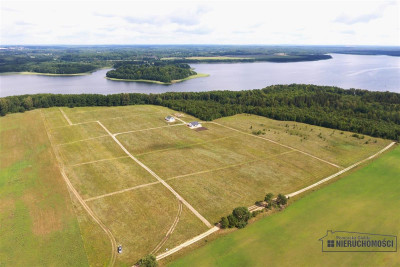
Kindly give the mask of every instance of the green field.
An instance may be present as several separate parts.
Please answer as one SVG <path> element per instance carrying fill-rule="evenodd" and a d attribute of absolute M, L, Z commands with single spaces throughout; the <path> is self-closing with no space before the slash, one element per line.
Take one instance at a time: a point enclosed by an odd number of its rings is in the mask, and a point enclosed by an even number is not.
<path fill-rule="evenodd" d="M 173 194 L 153 175 L 143 168 L 143 164 L 162 179 L 208 221 L 213 224 L 237 206 L 251 206 L 268 192 L 288 194 L 314 183 L 350 165 L 375 153 L 387 145 L 389 141 L 370 137 L 354 138 L 351 133 L 335 131 L 325 128 L 290 122 L 280 122 L 257 116 L 240 115 L 202 123 L 206 130 L 198 131 L 189 128 L 184 124 L 198 119 L 164 107 L 147 105 L 117 107 L 52 108 L 11 115 L 1 119 L 7 127 L 22 127 L 17 123 L 11 124 L 11 119 L 29 117 L 30 122 L 43 126 L 44 122 L 66 175 L 79 196 L 93 213 L 110 231 L 117 244 L 123 245 L 123 254 L 117 254 L 116 266 L 132 265 L 143 256 L 158 248 L 157 254 L 172 248 L 207 230 L 207 226 L 186 206 L 181 204 Z M 108 263 L 110 256 L 110 239 L 99 225 L 88 214 L 76 197 L 71 197 L 78 221 L 83 242 L 85 261 L 93 266 L 101 266 Z M 167 123 L 164 119 L 168 114 L 181 118 L 173 123 Z M 46 130 L 42 127 L 37 131 L 41 138 L 47 140 Z M 9 134 L 2 137 L 2 146 L 8 142 L 13 137 Z M 138 160 L 140 164 L 129 157 L 122 147 Z M 250 134 L 256 130 L 265 131 L 260 135 Z M 4 145 L 3 151 L 9 152 L 11 148 Z M 35 142 L 36 136 L 31 136 L 30 142 Z M 171 227 L 172 233 L 165 238 Z M 18 173 L 13 168 L 10 172 Z"/>
<path fill-rule="evenodd" d="M 67 188 L 58 168 L 39 110 L 35 110 L 24 114 L 15 114 L 0 118 L 0 169 L 0 266 L 87 266 L 88 262 L 81 236 L 80 227 L 76 218 Z"/>
<path fill-rule="evenodd" d="M 264 266 L 268 265 L 297 266 L 400 266 L 400 252 L 392 253 L 321 253 L 321 242 L 317 240 L 324 236 L 327 230 L 360 232 L 393 235 L 400 236 L 400 198 L 398 193 L 400 190 L 400 146 L 396 148 L 368 165 L 333 183 L 295 202 L 282 212 L 263 219 L 242 230 L 226 235 L 178 260 L 172 263 L 171 266 Z"/>

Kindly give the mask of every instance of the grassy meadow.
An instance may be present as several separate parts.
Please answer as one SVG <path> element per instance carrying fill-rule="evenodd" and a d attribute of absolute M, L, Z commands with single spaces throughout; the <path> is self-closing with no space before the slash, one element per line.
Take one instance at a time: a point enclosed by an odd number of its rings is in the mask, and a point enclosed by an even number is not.
<path fill-rule="evenodd" d="M 80 227 L 73 208 L 68 191 L 57 164 L 41 117 L 40 110 L 35 110 L 21 114 L 13 114 L 0 118 L 0 205 L 0 266 L 89 266 L 81 236 Z M 53 122 L 57 125 L 61 123 L 54 118 Z"/>
<path fill-rule="evenodd" d="M 204 246 L 173 262 L 168 266 L 276 266 L 400 266 L 400 251 L 393 253 L 321 253 L 321 242 L 317 240 L 324 236 L 327 230 L 371 233 L 393 235 L 400 236 L 400 197 L 398 193 L 400 189 L 400 146 L 397 147 L 369 164 L 355 171 L 332 184 L 311 193 L 289 206 L 286 210 L 258 221 L 244 229 L 224 236 Z"/>
<path fill-rule="evenodd" d="M 349 166 L 353 163 L 363 159 L 374 153 L 390 143 L 391 141 L 373 137 L 360 135 L 361 139 L 352 136 L 354 133 L 321 127 L 290 121 L 278 121 L 259 116 L 246 114 L 241 114 L 233 116 L 217 119 L 216 122 L 236 129 L 250 133 L 260 131 L 266 133 L 259 136 L 261 136 L 309 153 L 315 155 L 335 164 L 345 167 Z"/>
<path fill-rule="evenodd" d="M 297 123 L 276 121 L 256 116 L 238 115 L 217 120 L 221 125 L 213 123 L 202 123 L 208 129 L 201 131 L 192 130 L 178 120 L 172 124 L 164 121 L 166 115 L 179 115 L 186 122 L 198 120 L 192 116 L 163 107 L 147 105 L 119 107 L 105 107 L 53 108 L 31 111 L 24 114 L 12 114 L 0 119 L 1 125 L 1 141 L 0 220 L 5 229 L 16 229 L 4 232 L 6 242 L 1 242 L 0 258 L 13 265 L 25 265 L 29 263 L 40 265 L 81 265 L 104 266 L 110 259 L 110 241 L 105 233 L 89 216 L 76 199 L 72 198 L 72 203 L 58 168 L 46 134 L 45 123 L 68 178 L 80 196 L 99 219 L 111 232 L 118 244 L 123 245 L 123 253 L 117 255 L 117 266 L 130 266 L 154 249 L 163 239 L 177 217 L 180 205 L 175 196 L 137 163 L 131 159 L 98 122 L 104 125 L 129 152 L 163 179 L 212 224 L 238 206 L 249 206 L 262 199 L 267 192 L 280 193 L 291 193 L 335 173 L 340 169 L 289 147 L 295 148 L 344 167 L 370 156 L 387 145 L 388 141 L 365 136 L 362 140 L 349 133 Z M 161 247 L 159 253 L 176 246 L 207 230 L 206 226 L 184 205 L 176 228 Z M 14 240 L 20 240 L 16 249 L 8 244 Z M 59 255 L 67 249 L 72 252 L 62 259 Z M 266 133 L 256 136 L 250 133 L 259 130 Z M 28 257 L 17 257 L 24 253 L 33 253 Z M 50 256 L 43 256 L 48 249 L 50 245 Z M 274 143 L 261 138 L 268 138 L 279 143 Z M 61 111 L 70 119 L 71 126 Z M 24 248 L 23 243 L 29 244 Z"/>

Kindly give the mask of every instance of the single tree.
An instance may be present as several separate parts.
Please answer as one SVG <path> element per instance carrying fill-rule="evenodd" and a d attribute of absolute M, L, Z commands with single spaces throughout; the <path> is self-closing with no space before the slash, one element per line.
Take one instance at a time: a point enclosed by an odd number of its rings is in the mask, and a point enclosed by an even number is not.
<path fill-rule="evenodd" d="M 247 224 L 248 220 L 251 218 L 251 214 L 248 209 L 249 208 L 243 207 L 237 207 L 239 208 L 235 208 L 232 213 L 233 217 L 236 218 L 236 223 L 234 226 L 238 228 L 244 228 Z"/>
<path fill-rule="evenodd" d="M 145 267 L 154 267 L 158 266 L 158 264 L 154 255 L 147 255 L 138 261 L 137 265 Z"/>

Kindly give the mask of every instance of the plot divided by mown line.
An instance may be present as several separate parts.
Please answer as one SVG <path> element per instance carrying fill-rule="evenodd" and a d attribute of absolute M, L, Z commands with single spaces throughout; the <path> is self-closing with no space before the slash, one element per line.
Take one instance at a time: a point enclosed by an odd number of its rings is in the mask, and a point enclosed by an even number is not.
<path fill-rule="evenodd" d="M 201 145 L 206 144 L 212 143 L 214 142 L 223 140 L 231 138 L 237 136 L 235 135 L 230 135 L 232 136 L 227 136 L 219 138 L 212 139 L 208 141 L 204 141 L 191 144 L 183 145 L 177 148 L 177 147 L 166 148 L 164 149 L 153 150 L 151 151 L 138 154 L 134 155 L 137 156 L 141 156 L 156 153 L 163 152 L 180 149 L 185 148 L 187 148 Z"/>
<path fill-rule="evenodd" d="M 80 163 L 69 165 L 71 167 L 84 165 L 96 163 L 98 162 L 109 161 L 115 160 L 123 158 L 127 158 L 130 156 L 123 156 L 119 157 L 116 157 L 105 159 L 96 160 L 87 162 Z"/>
<path fill-rule="evenodd" d="M 69 179 L 65 172 L 63 164 L 59 152 L 56 148 L 53 141 L 46 124 L 44 116 L 41 110 L 41 116 L 46 129 L 46 133 L 50 142 L 60 170 L 60 172 L 70 192 L 74 193 L 73 194 L 88 214 L 101 228 L 106 234 L 110 240 L 111 244 L 111 256 L 109 265 L 112 266 L 115 264 L 116 256 L 116 249 L 117 247 L 115 238 L 111 232 L 102 222 L 84 201 L 72 184 Z M 66 119 L 70 122 L 67 116 L 64 114 Z"/>
<path fill-rule="evenodd" d="M 154 177 L 162 184 L 180 200 L 186 206 L 208 227 L 210 228 L 213 226 L 195 209 L 182 197 L 168 184 L 150 169 L 131 154 L 120 142 L 100 121 L 97 121 L 99 124 L 109 135 L 122 149 L 127 155 L 147 171 Z"/>
<path fill-rule="evenodd" d="M 326 163 L 340 169 L 342 167 L 338 165 L 325 160 L 315 156 L 311 154 L 306 152 L 281 143 L 275 141 L 261 136 L 256 136 L 252 134 L 245 132 L 239 130 L 222 124 L 215 122 L 205 122 L 203 123 L 208 123 L 215 124 L 240 133 L 258 138 L 269 141 L 270 142 L 279 145 L 283 147 L 297 151 L 305 155 L 309 156 L 318 160 Z"/>
<path fill-rule="evenodd" d="M 396 144 L 395 142 L 391 142 L 391 143 L 376 153 L 338 172 L 325 178 L 314 184 L 292 193 L 286 195 L 286 197 L 292 197 L 298 195 L 330 180 L 358 166 L 363 163 L 372 159 L 378 156 Z M 201 240 L 215 232 L 221 229 L 216 226 L 209 230 L 185 242 L 166 252 L 160 254 L 156 256 L 156 260 L 160 260 L 173 254 L 188 246 Z M 247 208 L 252 212 L 255 211 L 260 210 L 264 207 L 256 206 L 258 205 L 253 205 Z"/>
<path fill-rule="evenodd" d="M 187 177 L 195 175 L 208 173 L 212 172 L 226 169 L 240 166 L 265 160 L 281 156 L 285 154 L 293 153 L 298 151 L 292 150 L 289 151 L 283 152 L 272 156 L 261 158 L 259 158 L 252 160 L 240 163 L 223 166 L 218 168 L 201 171 L 187 174 L 180 175 L 168 178 L 165 180 L 172 180 L 174 179 Z"/>
<path fill-rule="evenodd" d="M 71 124 L 60 126 L 55 127 L 51 128 L 49 128 L 50 131 L 56 129 L 64 128 L 72 126 L 81 125 L 92 123 L 96 123 L 96 121 L 86 121 L 88 122 L 83 122 Z"/>
<path fill-rule="evenodd" d="M 108 136 L 109 135 L 103 135 L 95 137 L 94 137 L 83 139 L 78 140 L 65 143 L 59 144 L 56 146 L 61 146 L 68 145 L 80 142 L 87 141 L 100 138 Z"/>
<path fill-rule="evenodd" d="M 141 188 L 157 184 L 161 183 L 158 180 L 157 182 L 147 183 L 148 184 L 143 184 L 136 186 L 128 188 L 127 188 L 117 191 L 105 194 L 99 196 L 93 197 L 86 199 L 85 198 L 85 202 L 87 202 L 95 200 L 106 197 L 112 196 L 118 194 L 124 193 L 130 191 Z"/>
<path fill-rule="evenodd" d="M 158 127 L 148 128 L 144 129 L 136 130 L 121 132 L 113 134 L 115 136 L 117 136 L 123 134 L 139 132 L 147 131 L 152 130 L 171 127 L 178 126 L 186 125 L 182 123 L 183 124 L 177 124 L 162 126 Z"/>
<path fill-rule="evenodd" d="M 69 125 L 73 125 L 73 124 L 64 112 L 60 107 L 59 109 L 60 111 L 68 123 Z"/>
<path fill-rule="evenodd" d="M 336 177 L 348 171 L 365 162 L 374 158 L 382 153 L 387 150 L 395 144 L 395 142 L 391 142 L 390 144 L 381 150 L 367 158 L 360 161 L 336 173 L 317 182 L 313 184 L 295 192 L 285 195 L 288 197 L 292 197 L 302 193 L 311 189 Z"/>

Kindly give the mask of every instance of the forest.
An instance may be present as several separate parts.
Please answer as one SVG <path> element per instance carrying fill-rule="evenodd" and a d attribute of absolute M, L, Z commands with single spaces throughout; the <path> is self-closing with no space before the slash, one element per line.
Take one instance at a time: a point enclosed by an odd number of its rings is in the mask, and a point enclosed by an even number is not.
<path fill-rule="evenodd" d="M 0 50 L 0 73 L 11 72 L 33 72 L 59 74 L 67 74 L 82 73 L 104 67 L 115 68 L 117 64 L 131 61 L 138 61 L 150 63 L 158 62 L 165 58 L 172 58 L 171 63 L 192 63 L 207 62 L 211 63 L 224 62 L 253 62 L 257 61 L 278 62 L 290 62 L 324 60 L 331 59 L 330 53 L 336 53 L 370 55 L 379 55 L 400 56 L 400 51 L 398 47 L 364 47 L 360 46 L 352 47 L 330 46 L 296 46 L 252 45 L 139 45 L 108 45 L 86 46 L 2 46 Z M 207 59 L 207 57 L 221 57 L 227 57 L 232 59 Z M 205 59 L 197 59 L 192 57 L 205 57 Z"/>
<path fill-rule="evenodd" d="M 180 80 L 188 77 L 192 75 L 198 74 L 192 70 L 188 64 L 172 64 L 164 62 L 156 62 L 152 64 L 124 64 L 120 65 L 114 70 L 108 71 L 106 75 L 109 78 L 121 79 L 136 80 L 145 80 L 158 81 L 166 83 L 170 83 L 174 80 Z"/>
<path fill-rule="evenodd" d="M 334 87 L 299 84 L 276 85 L 256 90 L 234 91 L 184 92 L 176 92 L 157 94 L 141 94 L 133 93 L 104 95 L 96 94 L 65 95 L 59 94 L 43 94 L 12 96 L 0 98 L 0 113 L 3 117 L 8 113 L 22 112 L 37 108 L 44 108 L 56 106 L 60 107 L 103 106 L 117 106 L 143 104 L 150 104 L 166 106 L 175 110 L 182 111 L 197 117 L 202 120 L 212 120 L 241 113 L 246 113 L 258 115 L 278 120 L 287 120 L 301 122 L 334 129 L 350 131 L 363 134 L 400 141 L 400 94 L 388 92 L 377 92 L 355 89 L 343 89 Z"/>

